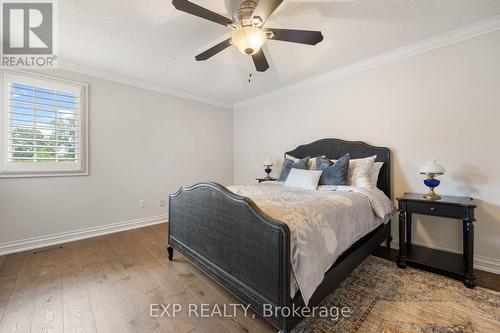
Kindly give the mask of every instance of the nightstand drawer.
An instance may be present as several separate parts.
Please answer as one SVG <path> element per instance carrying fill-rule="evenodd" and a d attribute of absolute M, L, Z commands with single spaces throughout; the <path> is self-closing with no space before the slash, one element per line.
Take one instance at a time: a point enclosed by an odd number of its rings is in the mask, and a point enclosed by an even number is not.
<path fill-rule="evenodd" d="M 436 216 L 446 217 L 460 219 L 464 219 L 464 208 L 460 206 L 456 206 L 444 205 L 439 204 L 430 202 L 429 203 L 406 201 L 406 211 L 414 213 L 421 214 Z"/>

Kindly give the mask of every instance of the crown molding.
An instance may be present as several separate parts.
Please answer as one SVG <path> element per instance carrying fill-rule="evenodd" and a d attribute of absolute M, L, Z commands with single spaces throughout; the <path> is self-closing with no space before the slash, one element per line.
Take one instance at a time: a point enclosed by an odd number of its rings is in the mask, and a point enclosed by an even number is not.
<path fill-rule="evenodd" d="M 60 69 L 95 77 L 127 85 L 161 93 L 218 107 L 235 110 L 240 109 L 282 96 L 313 87 L 330 81 L 334 81 L 348 76 L 417 55 L 466 40 L 495 31 L 500 30 L 500 15 L 499 15 L 435 36 L 355 63 L 309 78 L 233 104 L 227 103 L 209 98 L 195 95 L 182 91 L 166 87 L 161 85 L 106 71 L 80 65 L 60 60 L 59 65 Z"/>
<path fill-rule="evenodd" d="M 372 69 L 377 67 L 440 48 L 498 30 L 500 30 L 500 14 L 488 19 L 477 22 L 412 44 L 346 66 L 335 69 L 331 71 L 263 94 L 255 97 L 238 102 L 233 105 L 234 110 L 243 108 L 295 92 L 316 86 L 326 82 L 337 80 L 354 74 Z"/>
<path fill-rule="evenodd" d="M 140 88 L 190 100 L 207 104 L 228 109 L 232 109 L 232 105 L 227 103 L 212 99 L 195 95 L 179 90 L 168 88 L 162 85 L 137 79 L 105 71 L 60 60 L 59 63 L 59 69 L 94 77 L 126 85 Z"/>

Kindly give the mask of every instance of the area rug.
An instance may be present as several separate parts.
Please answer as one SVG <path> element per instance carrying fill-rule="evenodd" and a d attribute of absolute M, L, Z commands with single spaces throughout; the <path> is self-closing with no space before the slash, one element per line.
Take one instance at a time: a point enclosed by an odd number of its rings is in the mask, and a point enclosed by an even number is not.
<path fill-rule="evenodd" d="M 335 307 L 339 308 L 348 307 L 350 312 L 348 317 L 339 316 L 337 320 L 327 317 L 307 318 L 293 330 L 294 333 L 325 332 L 433 332 L 439 333 L 450 332 L 482 332 L 489 333 L 500 332 L 500 293 L 479 287 L 468 289 L 460 282 L 438 275 L 411 268 L 399 269 L 394 262 L 370 256 L 330 295 L 319 306 Z"/>

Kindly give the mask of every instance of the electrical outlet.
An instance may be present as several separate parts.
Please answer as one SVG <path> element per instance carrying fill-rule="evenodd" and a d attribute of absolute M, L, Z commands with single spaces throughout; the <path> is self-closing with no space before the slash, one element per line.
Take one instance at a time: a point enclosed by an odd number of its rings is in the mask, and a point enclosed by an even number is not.
<path fill-rule="evenodd" d="M 141 208 L 145 208 L 146 206 L 146 200 L 139 200 L 139 207 Z"/>
<path fill-rule="evenodd" d="M 159 206 L 161 207 L 165 207 L 166 203 L 166 200 L 164 199 L 160 199 L 159 202 Z"/>

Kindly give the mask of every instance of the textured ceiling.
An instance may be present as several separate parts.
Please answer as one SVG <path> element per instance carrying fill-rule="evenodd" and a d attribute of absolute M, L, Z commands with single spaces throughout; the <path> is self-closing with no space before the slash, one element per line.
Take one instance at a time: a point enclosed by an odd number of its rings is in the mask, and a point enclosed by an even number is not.
<path fill-rule="evenodd" d="M 240 53 L 235 47 L 231 47 L 205 62 L 195 62 L 194 56 L 229 36 L 230 30 L 220 25 L 175 10 L 170 0 L 59 0 L 59 52 L 62 62 L 88 67 L 148 82 L 152 84 L 231 104 L 335 69 L 496 15 L 500 15 L 500 0 L 286 0 L 265 25 L 269 27 L 322 30 L 325 40 L 316 46 L 310 46 L 269 40 L 264 49 L 271 67 L 266 73 L 256 73 L 251 58 Z M 239 5 L 239 0 L 198 0 L 192 1 L 227 16 Z M 250 72 L 253 76 L 252 83 L 247 82 Z"/>

